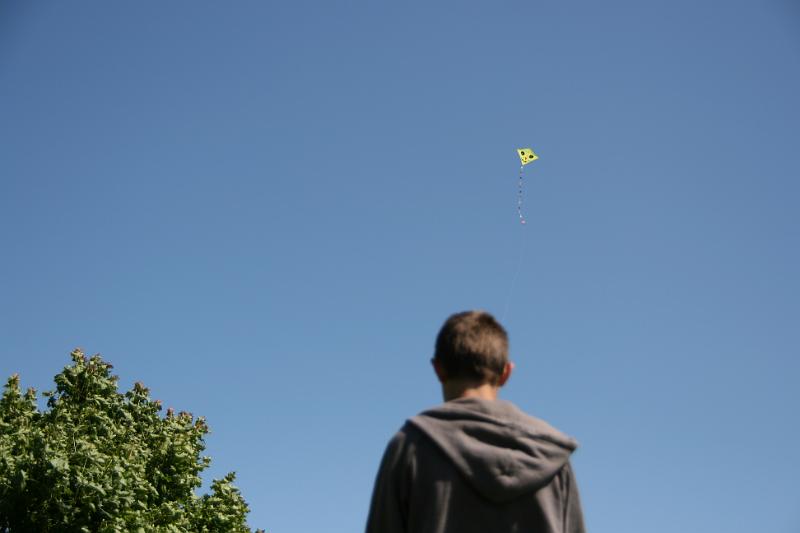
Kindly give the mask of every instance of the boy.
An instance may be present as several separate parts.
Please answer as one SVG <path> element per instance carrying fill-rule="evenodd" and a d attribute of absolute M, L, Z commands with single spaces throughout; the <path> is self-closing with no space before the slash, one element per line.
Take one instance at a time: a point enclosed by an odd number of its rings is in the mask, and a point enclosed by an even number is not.
<path fill-rule="evenodd" d="M 578 443 L 542 421 L 525 414 L 511 403 L 497 399 L 498 390 L 509 380 L 514 365 L 508 360 L 508 339 L 505 330 L 490 314 L 482 311 L 469 311 L 451 315 L 438 334 L 432 365 L 441 384 L 445 403 L 408 420 L 388 444 L 376 480 L 366 529 L 368 533 L 581 533 L 585 531 L 576 482 L 568 459 Z"/>

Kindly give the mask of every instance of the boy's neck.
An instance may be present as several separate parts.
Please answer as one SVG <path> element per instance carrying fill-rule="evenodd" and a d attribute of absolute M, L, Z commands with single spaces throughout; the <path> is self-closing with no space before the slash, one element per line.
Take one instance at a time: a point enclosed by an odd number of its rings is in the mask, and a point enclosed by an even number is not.
<path fill-rule="evenodd" d="M 469 398 L 477 398 L 489 400 L 497 400 L 499 387 L 488 383 L 482 383 L 478 384 L 472 383 L 466 383 L 459 380 L 449 380 L 442 384 L 442 391 L 445 402 L 458 399 Z"/>

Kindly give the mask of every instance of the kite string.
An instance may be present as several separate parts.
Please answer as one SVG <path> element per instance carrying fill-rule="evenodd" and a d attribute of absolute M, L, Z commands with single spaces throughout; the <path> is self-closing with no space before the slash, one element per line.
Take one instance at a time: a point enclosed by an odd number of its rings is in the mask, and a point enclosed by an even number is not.
<path fill-rule="evenodd" d="M 524 258 L 527 246 L 527 231 L 522 231 L 522 234 L 520 238 L 520 244 L 519 244 L 516 264 L 512 278 L 507 291 L 502 315 L 501 316 L 501 324 L 505 321 L 508 311 L 511 297 L 521 270 L 521 268 Z"/>

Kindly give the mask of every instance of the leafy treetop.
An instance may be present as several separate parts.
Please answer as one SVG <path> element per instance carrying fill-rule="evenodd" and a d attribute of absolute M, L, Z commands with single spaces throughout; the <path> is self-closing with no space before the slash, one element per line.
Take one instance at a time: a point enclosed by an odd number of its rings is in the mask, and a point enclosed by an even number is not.
<path fill-rule="evenodd" d="M 195 495 L 201 484 L 200 473 L 210 465 L 210 458 L 202 455 L 205 436 L 209 430 L 204 419 L 187 412 L 174 413 L 170 408 L 162 418 L 160 401 L 150 399 L 148 388 L 138 382 L 126 393 L 118 393 L 118 377 L 111 375 L 111 365 L 96 355 L 88 358 L 78 349 L 72 352 L 72 363 L 55 376 L 56 390 L 42 394 L 47 398 L 47 409 L 38 410 L 36 390 L 21 391 L 19 376 L 9 377 L 0 400 L 0 532 L 249 532 L 246 522 L 248 507 L 240 492 L 233 484 L 234 473 L 212 482 L 210 494 Z"/>

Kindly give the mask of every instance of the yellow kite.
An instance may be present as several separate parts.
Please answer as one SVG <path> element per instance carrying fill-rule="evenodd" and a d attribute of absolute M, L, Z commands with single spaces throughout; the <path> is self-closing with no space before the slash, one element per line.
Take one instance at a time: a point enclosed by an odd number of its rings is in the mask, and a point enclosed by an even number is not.
<path fill-rule="evenodd" d="M 518 148 L 517 151 L 522 165 L 525 165 L 534 161 L 540 158 L 529 148 Z"/>

